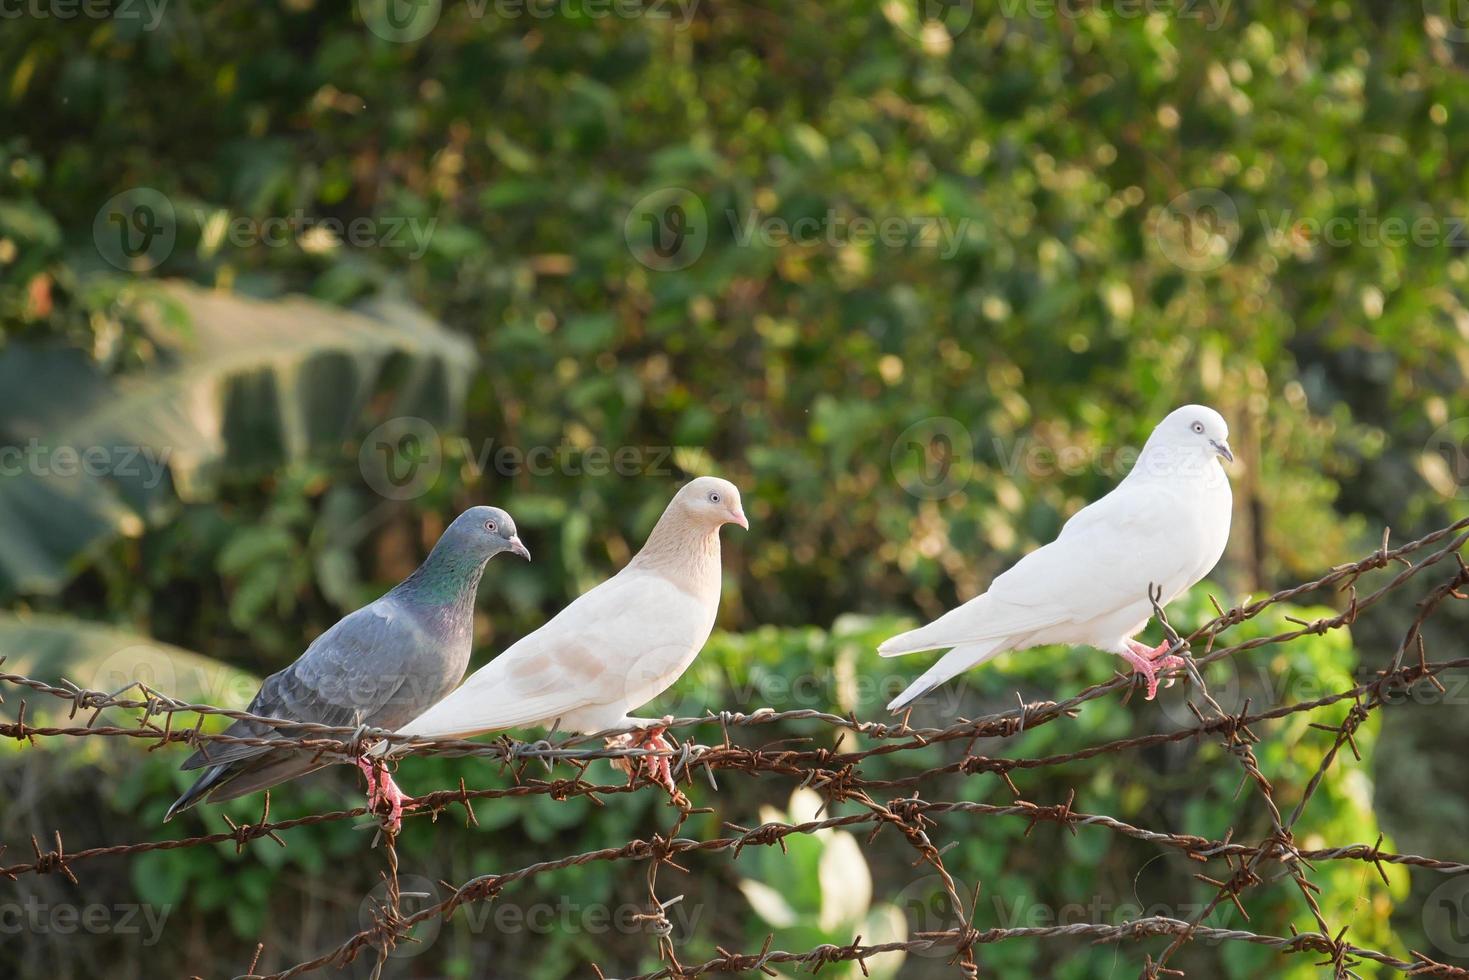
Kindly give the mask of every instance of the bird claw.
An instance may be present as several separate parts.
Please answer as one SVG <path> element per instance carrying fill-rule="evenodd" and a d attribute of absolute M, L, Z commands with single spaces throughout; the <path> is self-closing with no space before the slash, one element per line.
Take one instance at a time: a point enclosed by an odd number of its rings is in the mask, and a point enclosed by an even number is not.
<path fill-rule="evenodd" d="M 633 758 L 624 757 L 611 760 L 615 766 L 627 774 L 630 784 L 635 780 L 639 769 L 643 770 L 649 778 L 663 786 L 675 801 L 685 799 L 675 784 L 672 774 L 672 756 L 659 754 Z M 650 748 L 662 752 L 673 753 L 677 751 L 676 746 L 665 737 L 667 729 L 661 725 L 657 725 L 611 738 L 607 740 L 609 746 Z M 664 723 L 672 718 L 663 718 Z"/>
<path fill-rule="evenodd" d="M 367 803 L 369 811 L 381 816 L 386 827 L 395 835 L 401 828 L 402 816 L 405 810 L 414 808 L 413 798 L 405 794 L 398 788 L 385 768 L 379 768 L 378 764 L 359 757 L 356 763 L 365 776 L 368 784 Z"/>
<path fill-rule="evenodd" d="M 1155 699 L 1159 685 L 1158 674 L 1184 665 L 1184 660 L 1180 657 L 1166 654 L 1171 644 L 1165 641 L 1156 647 L 1150 647 L 1129 638 L 1126 642 L 1128 650 L 1121 654 L 1131 665 L 1134 672 L 1143 675 L 1147 684 L 1146 700 L 1151 701 Z M 1175 682 L 1175 678 L 1169 676 L 1164 686 L 1171 687 Z"/>

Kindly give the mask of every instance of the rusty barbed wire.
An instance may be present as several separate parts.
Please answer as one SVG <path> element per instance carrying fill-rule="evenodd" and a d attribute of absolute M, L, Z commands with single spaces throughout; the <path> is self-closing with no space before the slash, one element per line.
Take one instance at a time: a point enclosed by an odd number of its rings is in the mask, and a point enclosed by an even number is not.
<path fill-rule="evenodd" d="M 856 943 L 847 946 L 823 945 L 800 953 L 771 950 L 768 943 L 758 954 L 736 954 L 720 949 L 720 956 L 691 967 L 667 967 L 656 972 L 641 974 L 626 980 L 683 980 L 714 973 L 774 973 L 767 968 L 775 963 L 817 967 L 830 963 L 863 960 L 882 953 L 922 951 L 944 946 L 979 945 L 1023 938 L 1085 937 L 1099 943 L 1118 942 L 1159 936 L 1191 934 L 1195 938 L 1217 942 L 1236 941 L 1266 946 L 1289 953 L 1332 952 L 1334 947 L 1320 943 L 1319 937 L 1309 934 L 1286 937 L 1263 935 L 1243 930 L 1201 927 L 1176 919 L 1158 916 L 1137 919 L 1122 925 L 1081 923 L 1042 927 L 997 928 L 988 930 L 956 929 L 926 933 L 917 939 L 864 946 Z M 1411 963 L 1376 951 L 1346 944 L 1349 956 L 1373 961 L 1415 976 L 1463 977 L 1467 971 L 1433 961 L 1419 953 Z"/>
<path fill-rule="evenodd" d="M 951 964 L 961 977 L 980 977 L 977 947 L 1008 940 L 1077 937 L 1112 943 L 1168 936 L 1171 941 L 1156 959 L 1148 955 L 1140 980 L 1178 974 L 1166 964 L 1184 945 L 1196 940 L 1252 943 L 1290 954 L 1322 953 L 1335 978 L 1355 977 L 1354 966 L 1366 960 L 1415 976 L 1469 977 L 1469 972 L 1414 952 L 1412 961 L 1355 945 L 1326 921 L 1309 875 L 1317 861 L 1370 863 L 1386 883 L 1386 864 L 1452 875 L 1469 873 L 1469 863 L 1381 850 L 1382 841 L 1305 849 L 1295 845 L 1293 831 L 1323 779 L 1345 749 L 1359 759 L 1353 734 L 1392 694 L 1433 685 L 1442 694 L 1441 673 L 1469 667 L 1469 657 L 1434 662 L 1428 658 L 1422 627 L 1447 601 L 1464 599 L 1469 573 L 1460 552 L 1469 540 L 1468 517 L 1394 549 L 1387 546 L 1312 580 L 1226 611 L 1182 637 L 1153 600 L 1171 649 L 1185 661 L 1169 675 L 1193 686 L 1187 704 L 1197 724 L 1089 745 L 1037 758 L 976 754 L 979 739 L 1009 739 L 1078 714 L 1089 703 L 1111 695 L 1130 698 L 1136 682 L 1123 674 L 1057 701 L 1036 701 L 935 729 L 866 720 L 810 709 L 711 712 L 705 716 L 664 719 L 671 730 L 715 729 L 722 737 L 712 746 L 685 741 L 673 751 L 605 744 L 625 729 L 537 741 L 404 738 L 373 728 L 315 725 L 178 700 L 139 683 L 110 693 L 0 671 L 0 696 L 6 685 L 64 703 L 70 721 L 87 714 L 83 724 L 37 725 L 26 720 L 27 701 L 20 701 L 14 721 L 0 723 L 0 736 L 35 745 L 36 739 L 104 737 L 145 741 L 149 751 L 171 744 L 241 743 L 349 760 L 379 741 L 393 744 L 395 758 L 422 755 L 486 758 L 514 780 L 509 786 L 444 790 L 412 799 L 409 820 L 459 806 L 473 823 L 473 801 L 543 795 L 557 800 L 665 790 L 641 774 L 625 784 L 599 784 L 584 778 L 591 762 L 668 755 L 682 784 L 722 774 L 785 778 L 816 791 L 829 807 L 854 803 L 859 811 L 796 823 L 724 824 L 727 834 L 703 840 L 678 836 L 690 815 L 706 812 L 676 793 L 676 824 L 666 833 L 468 880 L 436 904 L 407 916 L 400 907 L 396 835 L 383 827 L 387 893 L 371 924 L 332 949 L 277 973 L 256 974 L 259 948 L 245 975 L 252 980 L 286 980 L 327 966 L 343 967 L 370 949 L 378 955 L 377 969 L 416 924 L 498 896 L 508 887 L 556 870 L 596 861 L 647 861 L 648 912 L 641 914 L 666 966 L 635 980 L 684 979 L 719 973 L 771 973 L 773 963 L 812 968 L 840 961 L 859 962 L 883 952 L 952 948 Z M 781 847 L 790 835 L 860 826 L 876 836 L 890 827 L 937 877 L 952 909 L 969 909 L 964 925 L 894 943 L 825 945 L 801 952 L 774 951 L 771 936 L 758 953 L 729 952 L 687 965 L 680 964 L 665 911 L 683 896 L 659 899 L 657 871 L 683 854 L 727 852 L 736 858 L 745 847 Z M 1118 925 L 1099 923 L 981 929 L 969 925 L 977 901 L 962 896 L 934 837 L 944 820 L 961 816 L 1017 818 L 1036 824 L 1100 828 L 1224 870 L 1195 876 L 1215 891 L 1190 920 L 1153 916 Z M 1270 833 L 1254 843 L 1170 833 L 1075 809 L 1075 790 L 1061 803 L 1026 801 L 1010 775 L 1169 743 L 1218 739 L 1269 816 Z M 1261 710 L 1229 712 L 1210 694 L 1200 667 L 1241 653 L 1343 628 L 1420 574 L 1452 558 L 1453 573 L 1427 590 L 1388 666 L 1347 689 Z M 79 863 L 154 851 L 269 838 L 284 848 L 289 830 L 327 822 L 377 818 L 365 806 L 272 822 L 268 792 L 258 820 L 209 835 L 66 850 L 58 831 L 47 845 L 30 837 L 31 860 L 0 867 L 0 879 L 57 873 L 76 883 Z M 1311 722 L 1333 739 L 1287 816 L 1252 747 L 1260 741 L 1255 726 L 1343 705 L 1349 710 L 1333 724 Z M 1267 866 L 1294 884 L 1316 928 L 1287 938 L 1203 925 L 1204 920 L 1224 901 L 1244 909 L 1241 895 L 1266 881 Z M 1328 587 L 1349 593 L 1342 612 L 1310 622 L 1289 618 L 1294 628 L 1224 646 L 1215 643 L 1225 632 L 1276 605 Z M 923 785 L 945 774 L 994 774 L 1014 797 L 1008 805 L 921 799 Z M 961 758 L 910 773 L 878 779 L 861 770 L 866 761 L 945 743 L 964 743 Z M 806 721 L 838 733 L 830 749 L 789 737 L 759 745 L 736 744 L 731 733 Z M 240 737 L 202 731 L 208 715 L 291 729 L 291 737 Z M 1396 565 L 1404 566 L 1377 589 L 1358 596 L 1361 576 Z M 98 724 L 111 709 L 139 712 L 134 725 Z M 174 715 L 195 717 L 192 727 L 174 727 Z M 847 738 L 868 739 L 872 744 L 842 750 Z M 527 774 L 530 766 L 544 766 L 547 779 Z M 552 779 L 562 763 L 575 773 Z"/>

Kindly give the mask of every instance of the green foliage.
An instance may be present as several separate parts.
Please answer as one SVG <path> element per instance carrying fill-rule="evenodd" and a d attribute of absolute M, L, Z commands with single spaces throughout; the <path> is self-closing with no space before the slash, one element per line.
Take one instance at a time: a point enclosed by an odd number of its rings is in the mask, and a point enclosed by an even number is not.
<path fill-rule="evenodd" d="M 488 570 L 476 643 L 482 661 L 627 560 L 684 474 L 715 470 L 743 487 L 753 530 L 728 537 L 722 633 L 656 710 L 817 706 L 872 718 L 926 657 L 878 662 L 871 649 L 905 617 L 932 616 L 969 596 L 1113 483 L 1160 414 L 1190 399 L 1216 404 L 1234 424 L 1236 518 L 1215 591 L 1222 602 L 1308 577 L 1373 545 L 1464 513 L 1469 263 L 1463 257 L 1469 93 L 1459 29 L 1431 5 L 1218 4 L 1125 17 L 1122 4 L 946 4 L 951 30 L 918 23 L 916 4 L 854 0 L 791 6 L 686 4 L 676 17 L 514 16 L 474 4 L 445 3 L 425 37 L 398 44 L 371 30 L 373 4 L 170 0 L 159 17 L 6 18 L 0 41 L 0 218 L 0 446 L 128 441 L 172 450 L 168 479 L 150 488 L 109 479 L 0 475 L 0 582 L 16 615 L 84 617 L 260 675 L 283 666 L 334 619 L 401 579 L 458 509 L 487 500 L 513 511 L 537 562 Z M 198 919 L 169 932 L 175 967 L 237 973 L 262 935 L 272 956 L 338 939 L 374 880 L 363 833 L 335 825 L 293 831 L 290 850 L 159 852 L 115 888 L 183 899 Z M 1069 914 L 1202 898 L 1193 868 L 1107 834 L 950 817 L 952 862 L 967 885 L 982 884 L 978 925 Z M 1390 711 L 1358 733 L 1365 761 L 1338 762 L 1305 814 L 1301 838 L 1371 843 L 1386 820 L 1410 851 L 1451 854 L 1469 831 L 1463 715 L 1448 704 Z M 1210 742 L 1176 744 L 1021 777 L 1023 792 L 1178 830 L 1259 838 L 1264 815 L 1235 799 L 1238 763 Z M 119 755 L 95 738 L 68 750 L 0 744 L 0 774 L 66 816 L 68 846 L 159 836 L 157 817 L 186 780 L 164 753 Z M 481 830 L 409 830 L 404 859 L 447 881 L 665 828 L 663 810 L 643 794 L 606 803 L 476 803 Z M 1395 649 L 1410 610 L 1380 607 L 1354 634 L 1308 637 L 1206 668 L 1227 709 L 1319 693 Z M 647 936 L 487 931 L 458 920 L 403 970 L 475 977 L 490 957 L 535 977 L 575 976 L 588 959 L 646 968 Z M 1113 659 L 1087 651 L 1011 654 L 939 692 L 943 720 L 1105 680 Z M 1408 878 L 1330 862 L 1315 873 L 1354 938 L 1401 952 L 1418 932 L 1412 900 L 1384 925 Z M 1177 689 L 1153 703 L 1103 704 L 981 752 L 1043 754 L 1187 723 Z M 440 465 L 416 497 L 385 499 L 359 454 L 365 430 L 391 415 L 422 415 L 438 430 L 419 450 Z M 1005 942 L 983 951 L 998 975 L 1089 977 L 1137 969 L 1140 949 Z M 952 913 L 882 837 L 868 853 L 875 899 L 940 928 Z M 1291 804 L 1329 737 L 1297 719 L 1267 725 L 1261 762 Z M 760 928 L 735 888 L 743 862 L 689 933 L 690 948 L 740 944 Z M 170 245 L 123 262 L 112 202 L 149 191 Z M 1242 976 L 1316 968 L 1237 944 L 1188 951 L 1197 976 Z M 594 865 L 549 876 L 525 901 L 588 893 L 611 905 L 640 899 L 638 887 Z M 331 771 L 275 793 L 276 817 L 341 806 L 353 774 Z M 698 224 L 672 269 L 653 251 L 646 221 L 676 204 Z M 788 801 L 788 788 L 738 784 L 696 833 Z M 475 761 L 416 760 L 403 778 L 414 789 L 496 777 Z M 1251 892 L 1254 928 L 1303 927 L 1297 898 L 1280 884 Z M 1007 801 L 1008 791 L 982 774 L 940 788 L 948 797 Z M 229 308 L 194 320 L 155 302 L 161 287 Z M 1225 193 L 1234 219 L 1189 214 L 1190 192 Z M 1202 587 L 1170 610 L 1181 626 L 1208 616 Z M 635 467 L 589 472 L 593 452 L 627 450 Z M 895 243 L 860 236 L 855 221 L 907 228 Z M 1387 221 L 1427 222 L 1427 239 L 1392 239 Z M 873 772 L 944 761 L 937 745 Z M 208 700 L 241 706 L 252 693 L 228 682 Z M 37 830 L 0 812 L 0 841 Z M 256 799 L 223 807 L 236 820 L 258 817 Z M 209 426 L 233 399 L 240 427 Z M 321 224 L 366 222 L 359 241 Z M 905 975 L 944 972 L 914 955 Z M 0 655 L 25 653 L 2 626 Z M 820 912 L 806 895 L 794 929 Z M 38 750 L 55 766 L 19 769 Z"/>
<path fill-rule="evenodd" d="M 261 295 L 297 290 L 342 303 L 395 283 L 472 341 L 484 359 L 469 400 L 470 465 L 447 467 L 428 509 L 469 495 L 534 510 L 542 537 L 573 515 L 526 602 L 541 606 L 633 546 L 677 474 L 652 481 L 483 467 L 480 447 L 695 447 L 748 489 L 756 522 L 729 612 L 740 624 L 828 622 L 844 610 L 917 602 L 929 612 L 998 571 L 1116 476 L 1108 461 L 1176 403 L 1207 399 L 1236 421 L 1254 543 L 1235 548 L 1236 575 L 1251 587 L 1330 564 L 1386 515 L 1420 521 L 1445 505 L 1421 477 L 1429 434 L 1465 412 L 1461 289 L 1469 272 L 1448 238 L 1462 215 L 1461 130 L 1451 122 L 1469 94 L 1446 43 L 1423 33 L 1421 11 L 1338 7 L 1315 19 L 1284 3 L 1199 17 L 1022 16 L 978 9 L 955 37 L 914 34 L 901 5 L 849 0 L 801 9 L 776 37 L 756 8 L 682 19 L 482 16 L 450 3 L 422 41 L 387 43 L 345 7 L 170 3 L 156 31 L 80 20 L 58 35 L 26 19 L 9 25 L 5 102 L 28 125 L 4 143 L 0 229 L 12 255 L 0 306 L 8 336 L 57 335 L 114 359 L 137 336 L 115 283 L 135 284 L 99 257 L 93 219 L 115 193 L 150 186 L 173 202 L 177 242 L 150 276 L 177 275 Z M 889 457 L 905 428 L 937 415 L 959 419 L 972 437 L 973 466 L 958 495 L 916 502 L 892 476 Z M 703 253 L 677 272 L 646 268 L 625 236 L 645 194 L 685 187 L 708 217 Z M 1191 188 L 1222 188 L 1239 218 L 1219 235 L 1231 261 L 1202 271 L 1180 266 L 1169 204 Z M 947 227 L 946 247 L 862 241 L 845 231 L 858 219 Z M 1426 215 L 1443 234 L 1430 246 L 1384 242 L 1371 222 Z M 824 233 L 795 243 L 746 229 L 815 218 Z M 367 245 L 310 232 L 324 219 L 369 222 Z M 1344 244 L 1291 233 L 1338 216 L 1352 219 Z M 255 230 L 299 213 L 301 228 L 277 243 Z M 1085 465 L 1059 471 L 1045 460 L 1075 450 Z M 421 236 L 388 230 L 416 220 Z"/>

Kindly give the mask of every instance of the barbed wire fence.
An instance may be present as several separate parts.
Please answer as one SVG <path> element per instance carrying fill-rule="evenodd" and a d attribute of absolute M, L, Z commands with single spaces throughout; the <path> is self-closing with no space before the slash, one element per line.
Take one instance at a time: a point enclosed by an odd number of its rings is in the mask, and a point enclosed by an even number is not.
<path fill-rule="evenodd" d="M 410 914 L 403 909 L 394 831 L 381 829 L 387 890 L 369 925 L 319 955 L 273 974 L 255 973 L 261 949 L 243 975 L 250 980 L 285 980 L 373 955 L 379 973 L 389 954 L 420 922 L 449 918 L 468 903 L 492 902 L 510 887 L 559 869 L 595 862 L 636 862 L 646 865 L 647 905 L 642 915 L 664 967 L 629 980 L 676 980 L 729 973 L 774 974 L 774 966 L 809 967 L 865 959 L 890 951 L 945 953 L 958 976 L 978 978 L 981 947 L 998 942 L 1078 937 L 1105 944 L 1168 937 L 1165 948 L 1145 957 L 1141 980 L 1182 974 L 1169 964 L 1181 948 L 1193 941 L 1251 943 L 1289 954 L 1311 954 L 1337 978 L 1356 977 L 1355 966 L 1372 961 L 1411 976 L 1469 977 L 1469 971 L 1412 951 L 1410 961 L 1355 944 L 1323 914 L 1312 872 L 1319 861 L 1371 863 L 1386 882 L 1385 863 L 1452 875 L 1469 874 L 1469 863 L 1381 850 L 1382 840 L 1303 850 L 1295 843 L 1294 830 L 1323 779 L 1345 750 L 1360 760 L 1354 735 L 1374 711 L 1421 684 L 1443 689 L 1439 675 L 1469 666 L 1469 656 L 1436 661 L 1428 656 L 1423 627 L 1447 602 L 1466 599 L 1469 572 L 1461 553 L 1469 537 L 1468 517 L 1395 549 L 1385 536 L 1376 552 L 1305 583 L 1219 614 L 1184 638 L 1175 632 L 1152 596 L 1157 615 L 1194 691 L 1186 703 L 1197 723 L 1180 729 L 1100 742 L 1071 752 L 1039 757 L 998 757 L 974 753 L 978 739 L 1006 739 L 1075 717 L 1090 701 L 1131 698 L 1135 680 L 1121 674 L 1060 701 L 1037 701 L 937 728 L 871 721 L 811 709 L 728 712 L 668 720 L 669 730 L 719 731 L 712 746 L 683 741 L 674 751 L 606 744 L 617 732 L 534 742 L 404 738 L 381 730 L 306 724 L 177 700 L 139 683 L 111 694 L 0 671 L 0 684 L 65 702 L 72 725 L 32 725 L 20 700 L 15 721 L 0 723 L 0 736 L 30 743 L 49 738 L 121 738 L 159 746 L 228 743 L 282 747 L 280 739 L 205 733 L 203 719 L 210 714 L 292 729 L 294 750 L 332 759 L 357 757 L 374 742 L 390 741 L 404 754 L 488 758 L 513 778 L 510 785 L 437 791 L 412 800 L 413 813 L 438 815 L 457 806 L 474 822 L 473 800 L 538 796 L 559 800 L 667 790 L 643 774 L 624 784 L 596 784 L 585 777 L 591 763 L 602 758 L 630 768 L 647 755 L 667 755 L 680 783 L 704 778 L 717 789 L 718 774 L 782 777 L 818 792 L 827 805 L 854 804 L 857 812 L 749 827 L 726 823 L 727 834 L 703 840 L 680 835 L 689 817 L 702 811 L 676 792 L 677 818 L 668 833 L 538 862 L 506 873 L 480 875 L 451 888 L 446 898 Z M 682 896 L 659 898 L 658 873 L 688 853 L 739 853 L 747 847 L 782 847 L 786 838 L 834 828 L 867 828 L 872 838 L 891 828 L 933 872 L 962 923 L 945 930 L 914 933 L 901 942 L 820 946 L 800 951 L 777 950 L 769 936 L 760 949 L 742 952 L 723 949 L 697 963 L 681 960 L 666 913 Z M 984 929 L 971 926 L 979 892 L 965 895 L 944 863 L 938 818 L 956 816 L 1008 818 L 1077 828 L 1098 827 L 1184 856 L 1213 872 L 1194 876 L 1213 890 L 1210 899 L 1188 919 L 1156 915 L 1116 924 L 1094 922 Z M 1063 803 L 1026 801 L 1010 775 L 1175 742 L 1218 739 L 1268 813 L 1270 833 L 1253 843 L 1164 832 L 1074 808 L 1074 790 Z M 1347 627 L 1361 614 L 1441 565 L 1445 573 L 1417 599 L 1416 610 L 1388 665 L 1348 689 L 1266 709 L 1227 711 L 1211 696 L 1199 668 L 1249 651 Z M 238 849 L 260 838 L 287 846 L 286 832 L 298 827 L 364 817 L 365 806 L 272 822 L 268 793 L 257 821 L 194 837 L 67 850 L 58 831 L 50 841 L 30 840 L 31 858 L 6 866 L 0 844 L 0 879 L 56 874 L 78 883 L 78 868 L 96 859 L 233 842 Z M 1333 737 L 1293 809 L 1284 812 L 1255 752 L 1260 724 L 1347 704 L 1338 723 L 1311 722 Z M 1282 937 L 1202 924 L 1225 901 L 1244 909 L 1241 896 L 1265 882 L 1291 881 L 1317 928 Z M 1277 605 L 1323 589 L 1346 594 L 1342 612 L 1308 622 L 1287 617 L 1294 628 L 1228 645 L 1222 639 L 1230 629 Z M 997 775 L 1015 796 L 1009 805 L 923 799 L 922 790 L 942 775 Z M 963 744 L 961 758 L 906 774 L 877 779 L 862 770 L 864 762 L 944 743 Z M 751 747 L 734 743 L 732 728 L 748 732 L 799 721 L 839 733 L 831 749 L 782 740 Z M 1396 571 L 1384 584 L 1359 596 L 1361 576 L 1388 568 Z M 142 713 L 128 725 L 102 723 L 110 708 Z"/>

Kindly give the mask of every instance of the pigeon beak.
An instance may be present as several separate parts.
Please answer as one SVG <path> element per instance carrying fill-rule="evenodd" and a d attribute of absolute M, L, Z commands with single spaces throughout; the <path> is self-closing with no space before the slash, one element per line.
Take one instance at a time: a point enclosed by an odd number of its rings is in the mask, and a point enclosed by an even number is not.
<path fill-rule="evenodd" d="M 735 511 L 731 516 L 731 522 L 736 524 L 743 529 L 748 530 L 749 526 L 748 520 L 742 509 Z"/>
<path fill-rule="evenodd" d="M 1211 439 L 1211 444 L 1218 455 L 1223 457 L 1232 464 L 1234 461 L 1234 457 L 1230 448 L 1226 442 L 1212 441 Z"/>
<path fill-rule="evenodd" d="M 527 561 L 531 561 L 531 554 L 521 540 L 518 535 L 514 535 L 509 539 L 510 551 L 514 554 L 522 558 Z"/>

